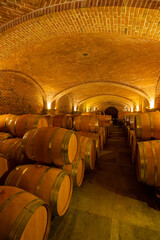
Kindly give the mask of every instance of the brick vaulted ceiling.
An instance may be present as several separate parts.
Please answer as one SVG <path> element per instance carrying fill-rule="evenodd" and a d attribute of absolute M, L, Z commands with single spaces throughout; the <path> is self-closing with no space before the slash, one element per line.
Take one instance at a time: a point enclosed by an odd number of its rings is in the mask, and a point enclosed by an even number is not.
<path fill-rule="evenodd" d="M 18 71 L 28 75 L 36 81 L 42 88 L 45 92 L 48 100 L 52 100 L 66 93 L 70 93 L 76 103 L 80 102 L 89 97 L 107 95 L 112 97 L 113 103 L 118 96 L 131 100 L 136 105 L 141 97 L 150 100 L 155 96 L 156 85 L 160 74 L 160 44 L 159 40 L 160 36 L 160 1 L 148 0 L 92 0 L 73 1 L 59 0 L 38 1 L 30 0 L 0 0 L 0 69 L 7 70 Z"/>

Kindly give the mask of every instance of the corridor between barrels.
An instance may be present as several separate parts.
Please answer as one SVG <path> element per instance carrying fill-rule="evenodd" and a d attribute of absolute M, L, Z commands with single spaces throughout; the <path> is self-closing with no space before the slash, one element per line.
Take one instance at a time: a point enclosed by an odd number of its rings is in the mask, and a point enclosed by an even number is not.
<path fill-rule="evenodd" d="M 97 160 L 95 168 L 93 171 L 86 171 L 83 183 L 81 187 L 74 190 L 68 211 L 66 213 L 63 217 L 53 217 L 49 238 L 49 240 L 130 240 L 160 240 L 160 213 L 157 209 L 153 195 L 153 190 L 137 181 L 135 165 L 131 163 L 131 160 L 127 144 L 126 138 L 124 134 L 123 128 L 117 126 L 113 126 L 111 135 L 107 140 L 107 142 L 100 154 L 100 158 Z"/>

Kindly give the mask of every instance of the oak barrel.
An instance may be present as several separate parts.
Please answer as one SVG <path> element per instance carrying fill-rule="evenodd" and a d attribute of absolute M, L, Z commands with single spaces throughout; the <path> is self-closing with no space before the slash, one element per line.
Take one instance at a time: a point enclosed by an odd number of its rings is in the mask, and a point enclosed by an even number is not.
<path fill-rule="evenodd" d="M 8 114 L 2 114 L 4 115 L 0 115 L 0 131 L 4 132 L 8 132 L 8 129 L 6 125 L 6 121 L 10 116 L 14 116 L 16 115 Z"/>
<path fill-rule="evenodd" d="M 101 138 L 100 144 L 101 150 L 103 150 L 105 142 L 106 142 L 105 138 L 106 139 L 105 135 L 106 137 L 105 132 L 105 128 L 104 127 L 100 127 L 98 133 L 100 136 L 100 140 Z"/>
<path fill-rule="evenodd" d="M 136 117 L 136 125 L 135 123 L 136 134 L 137 138 L 141 140 L 148 140 L 152 138 L 160 139 L 160 112 L 147 112 L 149 113 L 137 114 Z"/>
<path fill-rule="evenodd" d="M 12 138 L 12 135 L 8 133 L 4 132 L 0 132 L 0 142 L 7 139 Z"/>
<path fill-rule="evenodd" d="M 12 169 L 12 165 L 11 164 L 5 155 L 1 154 L 0 155 L 0 185 L 3 185 L 6 178 L 9 173 Z"/>
<path fill-rule="evenodd" d="M 110 121 L 112 120 L 112 116 L 110 115 L 99 115 L 98 118 L 101 123 L 111 122 Z"/>
<path fill-rule="evenodd" d="M 152 141 L 138 142 L 137 152 L 136 163 L 137 174 L 138 180 L 149 185 L 153 186 L 160 187 L 160 140 L 154 140 Z"/>
<path fill-rule="evenodd" d="M 86 116 L 87 115 L 83 115 L 79 116 L 75 116 L 74 118 L 73 125 L 74 130 L 79 131 L 96 132 L 98 132 L 99 128 L 99 123 L 98 116 L 94 115 Z"/>
<path fill-rule="evenodd" d="M 95 140 L 96 144 L 96 150 L 97 155 L 98 159 L 100 155 L 101 143 L 101 137 L 99 133 L 84 132 L 78 132 L 76 133 L 80 136 L 84 136 L 89 137 Z"/>
<path fill-rule="evenodd" d="M 11 123 L 15 121 L 18 117 L 17 115 L 10 114 L 9 113 L 7 118 L 6 116 L 5 124 L 7 131 L 8 132 L 12 134 L 10 135 L 16 136 L 15 130 L 14 127 L 13 123 L 11 127 Z"/>
<path fill-rule="evenodd" d="M 136 153 L 136 139 L 135 130 L 130 130 L 130 134 L 129 145 L 129 150 L 131 155 L 132 163 L 134 163 L 134 161 Z"/>
<path fill-rule="evenodd" d="M 11 120 L 10 121 L 8 125 L 9 125 L 10 133 L 14 136 L 16 136 L 22 138 L 25 133 L 29 130 L 44 127 L 48 127 L 48 123 L 46 118 L 41 115 L 27 114 L 19 116 L 18 116 L 14 118 Z"/>
<path fill-rule="evenodd" d="M 58 127 L 69 129 L 71 130 L 73 125 L 72 117 L 71 116 L 63 115 L 57 115 L 53 116 L 53 126 Z"/>
<path fill-rule="evenodd" d="M 94 139 L 83 136 L 78 136 L 78 156 L 80 156 L 85 162 L 85 164 L 86 168 L 90 169 L 94 169 L 96 157 L 96 146 L 95 141 Z"/>
<path fill-rule="evenodd" d="M 48 123 L 48 127 L 53 127 L 53 119 L 54 115 L 48 114 L 44 115 L 43 115 L 46 119 Z"/>
<path fill-rule="evenodd" d="M 81 115 L 86 116 L 95 115 L 97 113 L 93 112 L 83 112 L 85 113 L 81 113 Z"/>
<path fill-rule="evenodd" d="M 62 166 L 62 169 L 70 174 L 71 174 L 72 178 L 73 178 L 73 182 L 74 186 L 78 186 L 79 187 L 81 186 L 83 181 L 85 168 L 85 164 L 84 160 L 79 157 L 71 164 L 70 164 Z"/>
<path fill-rule="evenodd" d="M 77 151 L 77 138 L 76 134 L 72 131 L 66 129 L 55 127 L 51 128 L 46 128 L 34 129 L 29 131 L 24 135 L 23 140 L 22 148 L 23 152 L 29 159 L 34 160 L 38 162 L 45 163 L 53 163 L 58 166 L 69 164 L 74 161 Z"/>
<path fill-rule="evenodd" d="M 137 113 L 132 113 L 129 117 L 129 121 L 130 129 L 134 130 L 135 128 L 136 117 Z"/>
<path fill-rule="evenodd" d="M 136 130 L 132 131 L 131 138 L 131 153 L 132 163 L 136 162 L 135 161 L 136 155 L 137 141 L 135 131 Z"/>
<path fill-rule="evenodd" d="M 22 152 L 22 146 L 21 148 L 22 140 L 21 138 L 9 138 L 11 139 L 7 139 L 1 142 L 0 143 L 0 153 L 6 155 L 11 161 L 14 166 L 21 164 L 24 164 L 26 161 L 27 160 Z"/>
<path fill-rule="evenodd" d="M 14 187 L 6 186 L 0 186 L 0 223 L 1 221 L 0 239 L 3 240 L 9 239 L 16 240 L 32 240 L 30 239 L 39 240 L 47 240 L 48 235 L 50 227 L 51 218 L 50 209 L 48 205 L 43 201 L 39 199 L 35 196 L 18 188 Z"/>
<path fill-rule="evenodd" d="M 31 165 L 25 165 L 16 167 L 8 176 L 5 182 L 5 185 L 9 185 L 18 187 L 27 191 L 35 195 L 50 205 L 52 210 L 52 214 L 61 216 L 65 213 L 68 208 L 71 199 L 73 186 L 73 182 L 72 179 L 67 173 L 60 169 L 41 165 L 35 165 L 29 164 Z"/>

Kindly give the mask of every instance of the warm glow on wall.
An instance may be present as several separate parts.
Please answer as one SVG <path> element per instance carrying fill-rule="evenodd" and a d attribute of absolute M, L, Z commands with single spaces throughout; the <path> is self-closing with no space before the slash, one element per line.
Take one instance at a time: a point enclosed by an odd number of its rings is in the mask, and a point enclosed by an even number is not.
<path fill-rule="evenodd" d="M 75 105 L 74 107 L 74 111 L 76 111 L 77 110 L 77 106 Z"/>
<path fill-rule="evenodd" d="M 139 111 L 139 105 L 136 106 L 136 111 Z"/>
<path fill-rule="evenodd" d="M 154 107 L 154 99 L 150 101 L 150 108 L 153 109 Z"/>
<path fill-rule="evenodd" d="M 51 109 L 51 102 L 47 102 L 47 109 Z"/>
<path fill-rule="evenodd" d="M 133 112 L 133 105 L 131 108 L 131 112 Z"/>

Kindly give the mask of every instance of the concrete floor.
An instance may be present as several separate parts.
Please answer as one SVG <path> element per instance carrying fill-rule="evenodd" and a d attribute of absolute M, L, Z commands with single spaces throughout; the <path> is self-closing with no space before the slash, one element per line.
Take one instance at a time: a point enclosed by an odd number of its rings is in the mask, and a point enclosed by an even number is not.
<path fill-rule="evenodd" d="M 131 164 L 131 160 L 129 155 L 125 137 L 122 129 L 117 126 L 113 127 L 113 132 L 99 158 L 93 171 L 89 171 L 85 173 L 85 178 L 82 186 L 74 190 L 71 202 L 67 213 L 62 217 L 55 217 L 52 222 L 49 240 L 160 240 L 160 212 L 153 208 L 154 204 L 152 194 L 152 190 L 146 186 L 138 183 L 136 176 L 135 167 Z"/>

